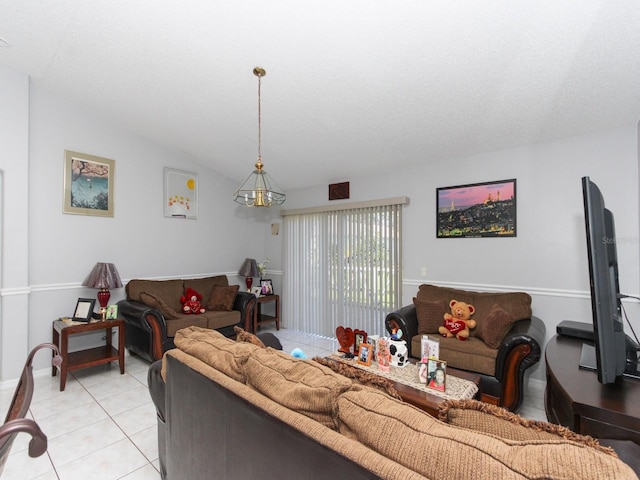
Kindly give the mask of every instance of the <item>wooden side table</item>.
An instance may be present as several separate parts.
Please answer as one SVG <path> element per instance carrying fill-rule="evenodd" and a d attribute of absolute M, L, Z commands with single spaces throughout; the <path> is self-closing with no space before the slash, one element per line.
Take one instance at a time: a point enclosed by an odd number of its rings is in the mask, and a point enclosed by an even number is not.
<path fill-rule="evenodd" d="M 261 324 L 275 321 L 277 330 L 279 330 L 280 318 L 280 299 L 279 295 L 268 295 L 264 296 L 256 297 L 257 302 L 253 315 L 253 332 L 257 333 L 258 326 Z M 261 313 L 261 304 L 275 302 L 275 316 L 266 315 Z"/>
<path fill-rule="evenodd" d="M 53 321 L 52 334 L 52 343 L 58 346 L 60 354 L 63 360 L 60 369 L 60 391 L 64 391 L 66 382 L 67 372 L 115 361 L 119 361 L 120 373 L 124 375 L 125 369 L 124 353 L 125 347 L 125 329 L 124 320 L 120 319 L 99 321 L 90 323 L 74 324 L 70 325 L 60 320 Z M 81 333 L 106 330 L 106 345 L 69 353 L 68 348 L 69 336 Z M 118 350 L 112 346 L 112 328 L 118 328 Z M 58 368 L 52 367 L 52 376 L 56 376 Z"/>

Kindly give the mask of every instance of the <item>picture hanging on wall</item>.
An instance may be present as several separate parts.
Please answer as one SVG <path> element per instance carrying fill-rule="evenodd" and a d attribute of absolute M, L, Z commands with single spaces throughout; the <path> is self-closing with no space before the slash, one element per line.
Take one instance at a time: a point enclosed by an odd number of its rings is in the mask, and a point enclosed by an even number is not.
<path fill-rule="evenodd" d="M 176 218 L 197 219 L 198 193 L 198 181 L 197 174 L 193 173 L 169 168 L 164 168 L 164 216 L 169 217 Z"/>
<path fill-rule="evenodd" d="M 499 237 L 516 237 L 516 179 L 496 181 L 438 188 L 436 192 L 436 198 L 437 210 L 436 214 L 437 222 L 436 229 L 438 238 Z"/>
<path fill-rule="evenodd" d="M 114 160 L 66 150 L 64 161 L 64 198 L 63 213 L 114 217 L 114 184 L 115 164 Z"/>

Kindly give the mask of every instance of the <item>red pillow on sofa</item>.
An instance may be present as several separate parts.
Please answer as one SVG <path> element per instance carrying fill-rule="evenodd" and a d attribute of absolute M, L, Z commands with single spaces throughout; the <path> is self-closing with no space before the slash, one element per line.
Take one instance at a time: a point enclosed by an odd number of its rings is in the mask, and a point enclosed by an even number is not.
<path fill-rule="evenodd" d="M 232 285 L 230 286 L 214 286 L 210 296 L 205 307 L 206 310 L 217 311 L 230 311 L 232 310 L 235 298 L 239 289 L 239 285 Z"/>

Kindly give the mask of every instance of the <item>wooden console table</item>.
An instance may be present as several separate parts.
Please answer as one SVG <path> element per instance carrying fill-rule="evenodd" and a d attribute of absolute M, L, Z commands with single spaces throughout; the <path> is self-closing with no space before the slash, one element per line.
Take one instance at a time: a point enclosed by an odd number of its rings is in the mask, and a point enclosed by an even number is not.
<path fill-rule="evenodd" d="M 575 338 L 557 335 L 547 343 L 545 351 L 547 383 L 545 393 L 545 410 L 549 421 L 567 427 L 577 433 L 598 438 L 601 444 L 613 447 L 622 459 L 628 463 L 638 472 L 638 460 L 640 456 L 640 381 L 628 378 L 618 378 L 614 384 L 600 384 L 594 371 L 579 369 L 579 361 L 583 341 Z"/>

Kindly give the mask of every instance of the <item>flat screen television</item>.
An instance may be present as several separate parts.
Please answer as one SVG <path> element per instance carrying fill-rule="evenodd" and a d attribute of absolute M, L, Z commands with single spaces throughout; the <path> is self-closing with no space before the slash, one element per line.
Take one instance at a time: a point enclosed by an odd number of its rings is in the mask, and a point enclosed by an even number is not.
<path fill-rule="evenodd" d="M 604 198 L 598 186 L 587 177 L 583 177 L 582 182 L 590 283 L 592 314 L 593 345 L 584 343 L 579 366 L 597 370 L 597 380 L 602 384 L 614 383 L 619 376 L 624 375 L 639 377 L 637 356 L 638 346 L 632 339 L 625 335 L 621 307 L 621 297 L 619 289 L 617 252 L 614 217 L 611 211 L 606 208 Z"/>

